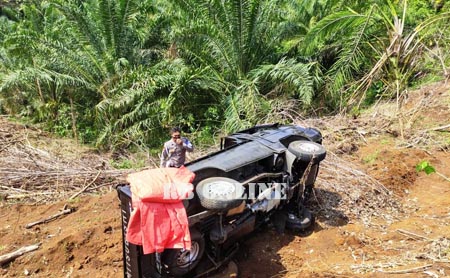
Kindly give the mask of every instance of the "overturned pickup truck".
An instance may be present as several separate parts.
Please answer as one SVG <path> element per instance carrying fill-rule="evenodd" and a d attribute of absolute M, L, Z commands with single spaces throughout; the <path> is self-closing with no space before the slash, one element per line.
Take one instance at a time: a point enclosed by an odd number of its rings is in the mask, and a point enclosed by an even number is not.
<path fill-rule="evenodd" d="M 186 164 L 186 168 L 196 174 L 192 183 L 195 189 L 193 198 L 184 201 L 184 206 L 187 212 L 191 242 L 191 250 L 179 249 L 166 249 L 164 252 L 144 255 L 141 246 L 128 243 L 125 236 L 131 211 L 131 194 L 129 185 L 121 185 L 117 187 L 122 210 L 124 277 L 200 277 L 210 275 L 231 260 L 238 250 L 240 241 L 257 228 L 269 222 L 278 230 L 291 229 L 295 231 L 304 231 L 312 228 L 314 221 L 313 215 L 303 204 L 311 193 L 318 173 L 320 162 L 326 157 L 326 151 L 322 145 L 322 134 L 316 129 L 290 125 L 271 124 L 258 126 L 238 132 L 222 138 L 220 150 Z"/>

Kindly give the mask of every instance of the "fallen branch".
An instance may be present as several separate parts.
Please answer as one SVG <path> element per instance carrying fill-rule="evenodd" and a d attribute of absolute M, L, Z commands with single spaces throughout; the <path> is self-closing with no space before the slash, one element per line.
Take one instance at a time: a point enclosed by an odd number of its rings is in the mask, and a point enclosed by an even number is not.
<path fill-rule="evenodd" d="M 22 247 L 17 250 L 7 254 L 0 256 L 0 265 L 2 265 L 11 261 L 20 256 L 21 256 L 26 253 L 31 252 L 38 249 L 40 245 L 40 243 L 37 244 L 23 247 Z"/>
<path fill-rule="evenodd" d="M 111 183 L 116 184 L 125 182 L 126 174 L 134 170 L 129 169 L 125 170 L 112 169 L 102 155 L 90 153 L 78 159 L 67 159 L 63 156 L 56 155 L 51 152 L 34 147 L 32 143 L 28 141 L 28 130 L 6 122 L 0 117 L 1 124 L 0 131 L 0 197 L 10 203 L 24 202 L 31 203 L 48 203 L 57 200 L 66 200 L 70 197 L 74 198 L 84 192 L 104 193 Z M 103 163 L 99 166 L 98 161 Z"/>
<path fill-rule="evenodd" d="M 76 210 L 73 208 L 67 208 L 67 205 L 65 205 L 62 211 L 58 213 L 44 219 L 34 222 L 28 224 L 24 227 L 28 229 L 36 225 L 50 222 L 63 215 L 65 215 L 71 213 Z"/>
<path fill-rule="evenodd" d="M 450 129 L 450 124 L 442 126 L 441 126 L 425 130 L 428 131 L 445 131 L 446 129 Z"/>
<path fill-rule="evenodd" d="M 436 171 L 436 174 L 440 176 L 442 178 L 449 182 L 450 182 L 450 178 L 448 178 L 448 177 L 444 175 L 439 172 Z"/>
<path fill-rule="evenodd" d="M 430 239 L 424 236 L 419 235 L 405 230 L 399 229 L 395 230 L 400 234 L 405 235 L 417 240 L 420 239 L 430 241 Z"/>
<path fill-rule="evenodd" d="M 22 199 L 39 196 L 45 196 L 54 194 L 58 194 L 55 192 L 38 192 L 36 193 L 19 194 L 13 195 L 6 195 L 6 199 L 8 200 L 15 199 Z"/>
<path fill-rule="evenodd" d="M 382 270 L 381 272 L 389 274 L 399 274 L 414 273 L 423 271 L 433 266 L 431 265 L 433 264 L 429 264 L 427 265 L 426 265 L 418 267 L 408 269 L 393 271 L 384 271 Z"/>
<path fill-rule="evenodd" d="M 80 194 L 82 193 L 90 186 L 96 181 L 99 176 L 101 172 L 100 170 L 95 177 L 89 184 L 85 186 L 78 192 L 72 195 L 69 199 L 69 200 L 73 200 L 75 198 Z"/>

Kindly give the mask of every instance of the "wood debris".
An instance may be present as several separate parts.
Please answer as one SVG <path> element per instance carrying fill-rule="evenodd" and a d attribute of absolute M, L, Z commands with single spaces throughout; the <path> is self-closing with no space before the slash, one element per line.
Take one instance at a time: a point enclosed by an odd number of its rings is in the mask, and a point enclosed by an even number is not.
<path fill-rule="evenodd" d="M 71 208 L 66 205 L 65 205 L 63 209 L 60 212 L 43 219 L 33 222 L 27 224 L 26 226 L 24 227 L 28 229 L 40 224 L 42 224 L 50 222 L 64 215 L 69 214 L 75 211 L 75 209 L 73 208 Z"/>
<path fill-rule="evenodd" d="M 25 254 L 26 253 L 34 251 L 38 249 L 40 245 L 41 244 L 33 244 L 35 245 L 26 246 L 22 247 L 17 250 L 7 254 L 0 256 L 0 265 L 6 264 L 7 263 Z"/>
<path fill-rule="evenodd" d="M 118 184 L 125 182 L 125 176 L 131 170 L 118 170 L 108 167 L 100 155 L 88 154 L 78 159 L 68 158 L 50 153 L 31 144 L 29 138 L 30 131 L 18 124 L 10 123 L 2 119 L 2 127 L 0 134 L 0 199 L 12 202 L 44 203 L 59 200 L 72 200 L 83 193 L 99 193 L 108 191 Z"/>

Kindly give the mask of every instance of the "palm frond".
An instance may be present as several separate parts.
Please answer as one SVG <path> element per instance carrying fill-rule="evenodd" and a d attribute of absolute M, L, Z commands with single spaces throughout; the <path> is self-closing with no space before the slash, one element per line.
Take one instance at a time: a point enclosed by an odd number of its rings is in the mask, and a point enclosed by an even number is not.
<path fill-rule="evenodd" d="M 263 65 L 251 72 L 250 76 L 254 79 L 258 79 L 260 78 L 270 82 L 273 84 L 272 90 L 278 90 L 285 94 L 297 95 L 304 104 L 308 105 L 311 103 L 313 96 L 313 79 L 309 72 L 311 65 L 299 63 L 292 59 L 282 59 L 279 63 L 272 65 Z"/>
<path fill-rule="evenodd" d="M 232 132 L 252 126 L 261 121 L 269 112 L 271 108 L 270 103 L 259 91 L 258 86 L 258 79 L 250 80 L 243 81 L 225 101 L 226 108 L 225 111 L 225 117 L 224 128 L 226 132 Z"/>
<path fill-rule="evenodd" d="M 303 50 L 305 55 L 312 55 L 315 50 L 327 41 L 340 39 L 350 33 L 356 28 L 365 23 L 367 16 L 363 14 L 359 14 L 352 11 L 342 11 L 330 15 L 326 17 L 315 25 L 308 33 L 305 38 Z"/>
<path fill-rule="evenodd" d="M 367 64 L 366 54 L 364 53 L 366 45 L 365 46 L 366 41 L 365 36 L 372 20 L 372 9 L 366 18 L 359 17 L 351 24 L 353 28 L 348 30 L 347 36 L 343 39 L 341 44 L 339 45 L 340 49 L 338 53 L 336 61 L 327 73 L 333 81 L 331 87 L 331 93 L 335 94 L 338 92 L 361 71 L 363 66 Z"/>

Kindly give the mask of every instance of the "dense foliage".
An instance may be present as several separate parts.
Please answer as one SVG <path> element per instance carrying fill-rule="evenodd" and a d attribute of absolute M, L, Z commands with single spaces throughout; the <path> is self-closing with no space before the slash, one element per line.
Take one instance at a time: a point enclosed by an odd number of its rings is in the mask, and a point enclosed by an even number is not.
<path fill-rule="evenodd" d="M 367 1 L 279 0 L 173 0 L 169 1 L 107 0 L 35 0 L 1 6 L 0 14 L 0 112 L 34 121 L 63 136 L 72 136 L 83 142 L 94 143 L 104 147 L 160 146 L 169 126 L 179 125 L 199 142 L 211 137 L 217 130 L 232 131 L 268 121 L 288 121 L 297 115 L 332 113 L 354 110 L 381 97 L 403 98 L 409 87 L 426 77 L 448 77 L 450 60 L 449 16 L 450 2 L 433 0 L 404 1 L 378 0 Z"/>

